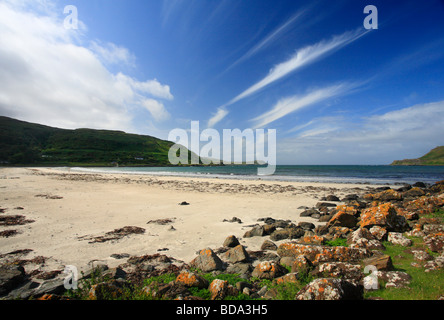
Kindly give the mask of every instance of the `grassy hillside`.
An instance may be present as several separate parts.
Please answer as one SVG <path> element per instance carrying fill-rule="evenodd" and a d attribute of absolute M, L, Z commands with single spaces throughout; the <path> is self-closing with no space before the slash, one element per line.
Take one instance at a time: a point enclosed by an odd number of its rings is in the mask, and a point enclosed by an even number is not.
<path fill-rule="evenodd" d="M 94 166 L 109 166 L 117 164 L 128 166 L 169 166 L 168 152 L 173 143 L 148 136 L 129 134 L 119 131 L 98 130 L 86 129 L 69 130 L 50 127 L 26 122 L 0 116 L 0 163 L 16 165 L 41 165 Z"/>
<path fill-rule="evenodd" d="M 440 146 L 435 148 L 425 155 L 417 159 L 413 159 L 397 160 L 392 163 L 392 165 L 444 165 L 444 146 Z"/>

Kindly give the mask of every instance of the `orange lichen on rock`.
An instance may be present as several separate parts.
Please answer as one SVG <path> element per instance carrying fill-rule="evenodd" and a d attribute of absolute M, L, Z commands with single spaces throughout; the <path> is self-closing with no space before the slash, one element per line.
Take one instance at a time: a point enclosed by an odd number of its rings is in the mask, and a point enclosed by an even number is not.
<path fill-rule="evenodd" d="M 356 216 L 358 212 L 356 208 L 352 206 L 340 205 L 336 207 L 337 213 L 331 218 L 327 225 L 328 226 L 338 226 L 351 228 L 356 226 L 357 220 Z"/>
<path fill-rule="evenodd" d="M 187 270 L 183 270 L 177 277 L 175 281 L 177 283 L 183 284 L 184 285 L 188 287 L 192 287 L 205 288 L 208 286 L 208 281 L 204 278 L 194 273 Z"/>
<path fill-rule="evenodd" d="M 386 203 L 373 207 L 364 210 L 361 215 L 361 219 L 360 226 L 369 228 L 376 225 L 381 226 L 385 226 L 389 224 L 394 218 L 397 214 L 395 207 L 390 203 Z"/>
<path fill-rule="evenodd" d="M 443 206 L 444 206 L 444 199 L 434 196 L 423 196 L 419 198 L 408 202 L 404 207 L 408 210 L 413 211 L 419 214 L 427 214 L 435 212 L 438 209 Z"/>

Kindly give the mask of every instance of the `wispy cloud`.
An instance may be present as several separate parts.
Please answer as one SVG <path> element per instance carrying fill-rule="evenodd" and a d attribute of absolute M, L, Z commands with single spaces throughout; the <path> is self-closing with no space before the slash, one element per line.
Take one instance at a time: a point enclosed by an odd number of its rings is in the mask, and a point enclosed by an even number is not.
<path fill-rule="evenodd" d="M 307 13 L 308 9 L 305 8 L 298 11 L 294 14 L 286 21 L 271 32 L 264 38 L 255 45 L 242 56 L 238 59 L 231 65 L 225 71 L 225 72 L 231 69 L 238 64 L 248 59 L 256 54 L 268 46 L 276 40 L 287 30 L 298 21 Z"/>
<path fill-rule="evenodd" d="M 323 40 L 313 45 L 307 46 L 298 50 L 287 60 L 274 66 L 265 77 L 219 108 L 219 110 L 223 110 L 227 111 L 226 107 L 254 94 L 275 82 L 292 73 L 316 61 L 357 40 L 370 31 L 363 28 L 359 28 L 353 31 L 348 31 L 340 35 L 337 35 L 328 40 Z M 219 121 L 223 119 L 223 117 L 219 117 Z M 225 112 L 224 117 L 229 113 Z M 213 126 L 217 123 L 213 121 Z M 286 109 L 281 106 L 282 110 Z"/>
<path fill-rule="evenodd" d="M 208 122 L 208 127 L 210 128 L 212 127 L 223 119 L 228 113 L 228 112 L 224 107 L 220 107 L 214 115 L 210 119 Z"/>
<path fill-rule="evenodd" d="M 343 83 L 319 89 L 313 90 L 304 95 L 296 95 L 284 98 L 278 101 L 270 110 L 251 120 L 252 121 L 256 122 L 254 126 L 256 128 L 265 126 L 291 113 L 309 106 L 326 100 L 346 93 L 358 86 L 358 83 Z"/>

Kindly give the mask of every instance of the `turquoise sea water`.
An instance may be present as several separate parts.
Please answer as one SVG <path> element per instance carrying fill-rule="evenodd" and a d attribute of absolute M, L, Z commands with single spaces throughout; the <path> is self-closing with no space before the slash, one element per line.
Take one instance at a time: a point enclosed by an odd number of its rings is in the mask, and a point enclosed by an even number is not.
<path fill-rule="evenodd" d="M 402 166 L 370 165 L 278 165 L 274 174 L 269 176 L 261 176 L 257 175 L 257 165 L 231 165 L 229 166 L 201 167 L 126 167 L 104 168 L 70 168 L 74 171 L 82 171 L 106 173 L 148 174 L 153 175 L 183 176 L 240 179 L 253 179 L 287 181 L 325 182 L 348 183 L 389 184 L 412 184 L 418 182 L 433 183 L 444 179 L 444 166 Z"/>

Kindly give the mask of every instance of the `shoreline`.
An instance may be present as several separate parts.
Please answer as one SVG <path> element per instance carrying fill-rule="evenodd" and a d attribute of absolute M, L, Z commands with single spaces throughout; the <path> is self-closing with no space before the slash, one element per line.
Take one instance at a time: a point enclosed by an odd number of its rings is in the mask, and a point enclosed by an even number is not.
<path fill-rule="evenodd" d="M 197 251 L 207 247 L 219 248 L 229 235 L 235 235 L 248 250 L 258 250 L 266 238 L 261 237 L 243 238 L 244 233 L 260 220 L 269 217 L 291 221 L 296 224 L 300 222 L 311 222 L 317 226 L 323 224 L 310 217 L 299 217 L 305 207 L 313 207 L 324 197 L 331 194 L 341 197 L 351 193 L 366 193 L 379 185 L 274 181 L 160 176 L 74 172 L 66 172 L 51 168 L 0 168 L 0 189 L 2 193 L 0 208 L 5 209 L 1 215 L 19 215 L 32 222 L 16 225 L 0 226 L 0 232 L 12 229 L 18 231 L 14 236 L 0 238 L 0 254 L 5 255 L 16 250 L 32 250 L 26 258 L 47 257 L 45 267 L 52 270 L 73 264 L 80 270 L 86 269 L 92 260 L 102 261 L 110 266 L 116 266 L 123 263 L 125 259 L 115 259 L 116 255 L 134 256 L 161 253 L 186 262 L 195 257 Z M 129 226 L 144 229 L 144 233 L 124 235 L 120 238 L 100 242 L 94 240 L 106 238 L 113 231 Z M 243 223 L 227 222 L 234 217 L 240 219 Z M 180 206 L 185 201 L 190 205 Z"/>

